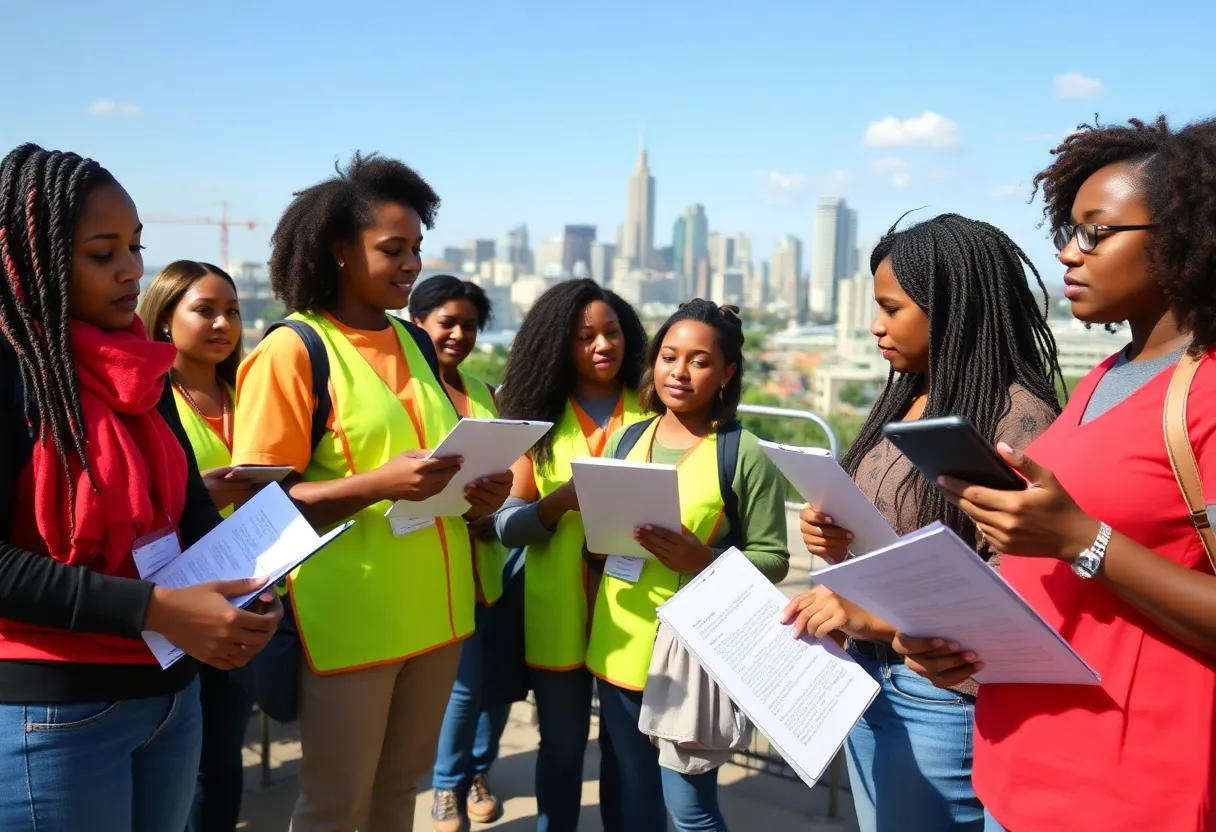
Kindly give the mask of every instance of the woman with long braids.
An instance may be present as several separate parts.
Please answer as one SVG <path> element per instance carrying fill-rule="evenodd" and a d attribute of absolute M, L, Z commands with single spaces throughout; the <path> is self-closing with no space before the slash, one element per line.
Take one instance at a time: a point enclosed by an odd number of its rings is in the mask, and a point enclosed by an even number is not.
<path fill-rule="evenodd" d="M 1021 249 L 1004 233 L 989 224 L 948 213 L 897 232 L 895 226 L 881 239 L 870 260 L 878 312 L 870 330 L 891 368 L 888 382 L 841 464 L 901 536 L 938 520 L 946 524 L 996 566 L 994 550 L 978 535 L 974 524 L 880 434 L 885 423 L 949 415 L 965 416 L 987 440 L 1023 448 L 1050 425 L 1059 411 L 1055 382 L 1060 376 L 1054 341 L 1045 316 L 1047 297 L 1040 277 Z M 881 684 L 880 694 L 848 737 L 846 755 L 861 830 L 978 830 L 984 825 L 983 810 L 971 784 L 971 742 L 976 686 L 973 682 L 941 691 L 908 669 L 890 644 L 897 633 L 885 622 L 819 586 L 799 596 L 785 609 L 786 620 L 795 620 L 795 633 L 808 632 L 819 638 L 842 630 L 852 656 Z M 800 517 L 804 541 L 811 552 L 835 563 L 846 556 L 851 533 L 808 505 Z M 1028 267 L 1043 293 L 1041 306 L 1025 276 Z"/>
<path fill-rule="evenodd" d="M 153 278 L 142 298 L 138 311 L 150 340 L 170 344 L 178 351 L 169 374 L 176 408 L 205 481 L 222 516 L 227 516 L 253 492 L 249 479 L 231 471 L 232 430 L 235 417 L 235 381 L 241 358 L 242 323 L 236 285 L 228 274 L 213 264 L 181 260 L 169 264 Z M 243 747 L 253 705 L 252 697 L 225 671 L 206 666 L 200 669 L 200 692 L 204 729 L 198 793 L 189 832 L 231 832 L 238 824 L 244 785 Z"/>
<path fill-rule="evenodd" d="M 258 580 L 210 583 L 182 589 L 160 588 L 138 578 L 136 556 L 191 546 L 220 520 L 199 472 L 166 381 L 177 350 L 149 340 L 135 312 L 142 273 L 141 223 L 130 197 L 109 172 L 92 160 L 26 143 L 0 161 L 0 439 L 7 452 L 0 459 L 0 780 L 0 829 L 17 831 L 43 829 L 155 832 L 185 829 L 195 788 L 202 734 L 196 659 L 225 670 L 245 664 L 273 634 L 282 610 L 273 592 L 262 595 L 263 612 L 237 610 L 227 599 L 261 587 Z M 141 637 L 143 631 L 159 632 L 189 656 L 162 670 Z"/>
<path fill-rule="evenodd" d="M 1065 272 L 1066 295 L 1075 317 L 1093 325 L 1128 321 L 1132 341 L 1080 381 L 1060 419 L 1029 448 L 998 448 L 1031 484 L 1027 491 L 1002 493 L 947 479 L 942 485 L 1003 557 L 1001 574 L 1102 677 L 1098 686 L 982 685 L 976 715 L 974 781 L 989 814 L 987 830 L 1159 830 L 1205 832 L 1216 829 L 1216 552 L 1206 550 L 1207 519 L 1216 516 L 1216 268 L 1216 119 L 1173 130 L 1162 116 L 1156 122 L 1082 126 L 1054 149 L 1055 161 L 1035 177 Z M 983 655 L 962 654 L 941 640 L 900 636 L 893 643 L 912 668 L 940 685 L 955 685 L 982 667 Z M 1167 453 L 1164 425 L 1179 443 L 1178 477 L 1198 479 L 1193 517 Z M 1189 378 L 1189 405 L 1164 418 L 1172 382 L 1178 371 L 1183 391 Z"/>
<path fill-rule="evenodd" d="M 638 727 L 658 629 L 657 608 L 731 545 L 737 547 L 770 581 L 784 580 L 789 564 L 782 476 L 751 433 L 742 430 L 734 419 L 742 392 L 744 366 L 742 325 L 735 309 L 697 298 L 682 305 L 660 328 L 651 344 L 639 398 L 642 407 L 661 415 L 612 435 L 605 456 L 677 467 L 682 528 L 668 529 L 645 526 L 634 530 L 636 539 L 652 555 L 632 580 L 606 574 L 599 588 L 587 653 L 587 666 L 598 679 L 602 729 L 610 735 L 619 773 L 622 826 L 632 832 L 667 832 L 669 813 L 677 832 L 725 832 L 727 827 L 718 802 L 718 768 L 693 773 L 660 766 L 660 753 L 651 737 Z M 738 441 L 737 461 L 726 482 L 720 481 L 719 466 L 729 436 Z M 733 491 L 735 509 L 728 508 L 722 488 Z"/>
<path fill-rule="evenodd" d="M 513 469 L 512 495 L 495 518 L 499 538 L 508 548 L 525 547 L 525 654 L 535 698 L 541 738 L 536 770 L 539 832 L 575 832 L 581 800 L 583 758 L 589 734 L 593 679 L 585 667 L 588 627 L 598 583 L 582 557 L 585 540 L 570 464 L 574 459 L 602 455 L 611 433 L 644 417 L 635 397 L 643 371 L 646 337 L 637 313 L 623 299 L 588 279 L 566 281 L 547 290 L 530 310 L 515 338 L 497 403 L 503 418 L 553 421 L 554 426 Z M 606 832 L 620 832 L 619 801 L 610 741 L 601 729 L 601 814 Z"/>

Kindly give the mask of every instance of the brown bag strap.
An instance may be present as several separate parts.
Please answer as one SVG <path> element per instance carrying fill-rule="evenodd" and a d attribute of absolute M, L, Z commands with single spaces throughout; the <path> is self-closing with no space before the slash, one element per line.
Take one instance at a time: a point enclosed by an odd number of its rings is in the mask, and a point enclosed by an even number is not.
<path fill-rule="evenodd" d="M 1167 394 L 1164 412 L 1164 431 L 1168 453 L 1175 478 L 1188 506 L 1190 517 L 1201 539 L 1214 572 L 1216 572 L 1216 541 L 1207 512 L 1198 465 L 1190 439 L 1187 418 L 1187 409 L 1190 387 L 1202 360 L 1186 353 L 1175 368 Z"/>

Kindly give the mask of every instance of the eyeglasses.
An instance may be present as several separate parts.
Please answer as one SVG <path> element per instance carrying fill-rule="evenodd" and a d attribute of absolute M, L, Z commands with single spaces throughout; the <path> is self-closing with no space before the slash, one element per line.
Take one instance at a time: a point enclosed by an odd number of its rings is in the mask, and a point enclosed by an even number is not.
<path fill-rule="evenodd" d="M 1069 227 L 1062 227 L 1055 230 L 1053 241 L 1058 251 L 1062 252 L 1075 236 L 1080 252 L 1089 253 L 1093 252 L 1099 242 L 1108 234 L 1131 230 L 1141 230 L 1154 228 L 1156 224 L 1116 225 L 1101 225 L 1094 223 L 1082 223 Z"/>

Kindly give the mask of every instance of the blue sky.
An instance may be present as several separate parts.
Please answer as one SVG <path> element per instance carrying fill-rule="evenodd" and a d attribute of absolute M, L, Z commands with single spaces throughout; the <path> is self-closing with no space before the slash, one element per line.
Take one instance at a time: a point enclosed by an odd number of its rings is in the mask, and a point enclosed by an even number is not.
<path fill-rule="evenodd" d="M 751 3 L 444 0 L 436 3 L 320 2 L 24 2 L 0 4 L 0 149 L 29 140 L 94 156 L 119 176 L 145 215 L 216 216 L 225 199 L 234 218 L 262 220 L 263 228 L 232 231 L 233 258 L 266 259 L 270 229 L 295 190 L 316 182 L 357 149 L 395 155 L 419 169 L 445 202 L 425 247 L 428 255 L 473 236 L 499 238 L 517 222 L 527 222 L 535 242 L 558 233 L 564 223 L 594 223 L 601 239 L 615 240 L 643 126 L 657 185 L 656 242 L 669 242 L 672 222 L 686 204 L 702 202 L 713 230 L 752 235 L 756 257 L 767 259 L 777 236 L 791 232 L 811 244 L 814 203 L 822 195 L 844 195 L 859 211 L 862 236 L 876 235 L 908 208 L 965 213 L 997 223 L 1022 243 L 1053 282 L 1059 273 L 1029 197 L 1029 181 L 1059 137 L 1097 111 L 1105 121 L 1165 113 L 1178 123 L 1216 114 L 1211 85 L 1216 4 L 1175 2 L 1045 3 L 838 3 L 755 0 Z M 145 236 L 149 266 L 178 257 L 218 258 L 216 229 L 151 224 Z"/>

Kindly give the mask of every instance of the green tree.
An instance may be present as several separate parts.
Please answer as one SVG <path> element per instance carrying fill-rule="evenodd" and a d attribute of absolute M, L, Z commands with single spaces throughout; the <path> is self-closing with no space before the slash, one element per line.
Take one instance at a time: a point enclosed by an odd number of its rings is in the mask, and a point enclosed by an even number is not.
<path fill-rule="evenodd" d="M 462 362 L 462 369 L 473 376 L 495 386 L 501 384 L 505 373 L 508 351 L 505 346 L 496 345 L 488 351 L 476 349 Z"/>
<path fill-rule="evenodd" d="M 849 382 L 841 386 L 838 397 L 843 404 L 856 408 L 860 408 L 865 406 L 870 403 L 870 398 L 864 386 L 858 382 Z"/>

